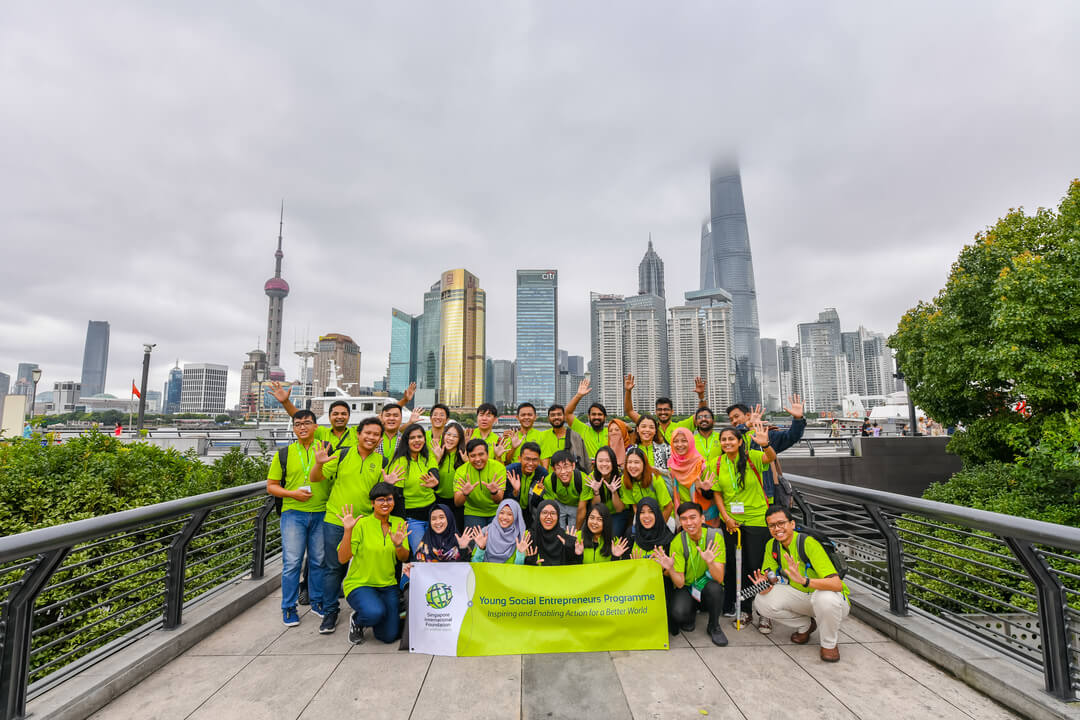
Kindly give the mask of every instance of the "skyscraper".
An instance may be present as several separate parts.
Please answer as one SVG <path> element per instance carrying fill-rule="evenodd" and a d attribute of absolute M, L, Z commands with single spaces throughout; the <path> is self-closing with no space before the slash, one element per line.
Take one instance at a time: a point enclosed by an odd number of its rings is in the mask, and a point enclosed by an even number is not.
<path fill-rule="evenodd" d="M 843 396 L 848 391 L 848 372 L 846 356 L 842 353 L 840 323 L 836 309 L 828 308 L 819 314 L 817 322 L 798 324 L 802 385 L 806 410 L 812 412 L 833 412 L 840 409 Z"/>
<path fill-rule="evenodd" d="M 417 347 L 417 375 L 416 380 L 420 389 L 438 390 L 441 350 L 440 346 L 441 316 L 441 282 L 436 282 L 424 295 L 423 313 L 418 317 Z"/>
<path fill-rule="evenodd" d="M 330 333 L 319 337 L 315 347 L 314 378 L 314 386 L 313 395 L 318 396 L 323 395 L 326 389 L 332 386 L 337 386 L 347 393 L 355 393 L 359 386 L 361 353 L 354 340 L 349 336 L 339 333 Z M 333 364 L 334 374 L 330 372 Z M 321 407 L 317 409 L 321 413 Z"/>
<path fill-rule="evenodd" d="M 559 365 L 558 334 L 558 289 L 557 270 L 524 270 L 518 269 L 517 274 L 516 335 L 517 349 L 515 369 L 515 394 L 517 403 L 528 402 L 545 409 L 555 402 Z"/>
<path fill-rule="evenodd" d="M 417 380 L 418 318 L 396 308 L 392 308 L 391 335 L 391 345 L 388 374 L 388 391 L 395 396 L 402 394 L 410 383 Z"/>
<path fill-rule="evenodd" d="M 9 393 L 10 383 L 10 376 L 5 373 L 0 373 L 0 396 L 5 396 Z"/>
<path fill-rule="evenodd" d="M 177 360 L 175 367 L 169 371 L 169 375 L 165 387 L 163 397 L 163 414 L 172 414 L 180 412 L 182 397 L 183 373 Z"/>
<path fill-rule="evenodd" d="M 267 369 L 267 354 L 262 350 L 257 348 L 247 352 L 248 358 L 243 364 L 241 370 L 239 404 L 240 411 L 246 415 L 254 414 L 258 410 L 262 410 L 259 406 L 260 380 L 268 380 Z"/>
<path fill-rule="evenodd" d="M 780 390 L 781 398 L 785 399 L 794 394 L 803 395 L 801 379 L 800 353 L 798 345 L 792 346 L 786 341 L 782 341 L 778 351 L 778 364 L 780 383 Z"/>
<path fill-rule="evenodd" d="M 697 407 L 697 399 L 694 393 L 696 377 L 702 377 L 706 382 L 706 403 L 718 414 L 734 402 L 734 364 L 731 295 L 721 289 L 685 292 L 686 305 L 671 308 L 668 328 L 671 376 L 671 396 L 675 413 L 692 414 Z"/>
<path fill-rule="evenodd" d="M 204 363 L 202 364 L 185 364 L 183 371 L 181 406 L 181 412 L 205 414 L 225 413 L 228 370 L 226 365 Z"/>
<path fill-rule="evenodd" d="M 639 265 L 639 294 L 653 294 L 665 299 L 664 266 L 663 261 L 654 250 L 650 234 L 647 251 Z"/>
<path fill-rule="evenodd" d="M 651 408 L 658 397 L 666 397 L 670 395 L 669 357 L 666 304 L 664 298 L 653 294 L 640 294 L 626 298 L 624 363 L 623 374 L 630 373 L 635 375 L 634 401 L 637 406 Z"/>
<path fill-rule="evenodd" d="M 755 283 L 741 180 L 738 170 L 729 166 L 715 165 L 711 171 L 710 191 L 711 221 L 702 228 L 700 263 L 701 290 L 721 288 L 731 294 L 736 370 L 736 400 L 748 404 L 761 403 L 761 354 Z"/>
<path fill-rule="evenodd" d="M 625 339 L 626 299 L 621 295 L 590 292 L 592 358 L 591 363 L 591 392 L 588 401 L 602 403 L 610 414 L 622 415 Z"/>
<path fill-rule="evenodd" d="M 477 407 L 482 402 L 485 384 L 486 312 L 486 294 L 479 286 L 478 277 L 461 268 L 445 271 L 441 276 L 440 325 L 441 366 L 439 388 L 441 401 L 452 408 L 468 409 Z"/>
<path fill-rule="evenodd" d="M 280 367 L 280 355 L 283 309 L 284 300 L 289 294 L 289 285 L 281 276 L 281 269 L 283 254 L 282 248 L 283 220 L 283 202 L 279 224 L 279 234 L 277 248 L 275 255 L 275 275 L 265 282 L 264 290 L 269 299 L 268 322 L 266 340 L 267 345 L 266 349 L 267 363 L 270 369 L 271 380 L 284 380 L 284 373 Z"/>
<path fill-rule="evenodd" d="M 488 382 L 490 393 L 487 397 L 487 401 L 493 403 L 502 412 L 512 411 L 515 404 L 515 363 L 508 360 L 497 360 L 488 360 L 487 372 L 490 378 Z"/>
<path fill-rule="evenodd" d="M 81 378 L 81 392 L 87 397 L 103 393 L 105 387 L 109 348 L 110 326 L 107 321 L 91 321 L 88 324 L 84 349 Z"/>
<path fill-rule="evenodd" d="M 777 411 L 781 410 L 782 400 L 780 389 L 780 385 L 777 344 L 776 339 L 768 338 L 760 338 L 762 362 L 763 399 L 762 403 L 768 411 Z"/>
<path fill-rule="evenodd" d="M 37 363 L 19 363 L 17 369 L 16 378 L 12 392 L 12 394 L 23 395 L 28 397 L 33 394 L 33 383 L 32 374 L 33 370 L 38 369 Z"/>

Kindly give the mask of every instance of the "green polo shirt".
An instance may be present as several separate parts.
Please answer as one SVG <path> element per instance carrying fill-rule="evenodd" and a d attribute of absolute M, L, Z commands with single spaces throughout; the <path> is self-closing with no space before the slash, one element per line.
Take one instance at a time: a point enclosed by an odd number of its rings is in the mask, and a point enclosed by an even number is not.
<path fill-rule="evenodd" d="M 765 495 L 762 482 L 759 478 L 769 465 L 764 460 L 764 452 L 751 450 L 743 478 L 743 488 L 739 488 L 737 466 L 725 454 L 719 457 L 715 466 L 716 480 L 712 490 L 722 495 L 728 514 L 741 524 L 758 527 L 766 527 L 765 515 L 768 505 L 768 500 Z M 732 507 L 742 503 L 742 512 L 736 512 Z"/>
<path fill-rule="evenodd" d="M 672 500 L 663 477 L 653 473 L 651 489 L 634 482 L 628 490 L 624 485 L 620 490 L 620 496 L 625 506 L 636 505 L 646 497 L 653 497 L 658 503 L 662 510 L 671 504 Z"/>
<path fill-rule="evenodd" d="M 407 523 L 404 519 L 393 516 L 388 517 L 390 528 L 388 533 L 384 533 L 380 520 L 373 514 L 360 519 L 352 530 L 351 543 L 352 559 L 342 586 L 346 597 L 354 590 L 360 587 L 386 587 L 396 585 L 395 571 L 397 562 L 396 549 L 389 535 L 397 531 Z M 402 547 L 409 548 L 407 533 Z"/>
<path fill-rule="evenodd" d="M 695 445 L 699 453 L 704 459 L 708 459 L 712 453 L 719 453 L 719 433 L 714 430 L 706 437 L 695 431 L 693 435 Z"/>
<path fill-rule="evenodd" d="M 354 514 L 366 516 L 372 514 L 372 504 L 369 498 L 370 489 L 382 479 L 383 457 L 377 452 L 373 452 L 366 458 L 361 458 L 356 448 L 350 448 L 343 458 L 341 452 L 335 454 L 321 469 L 325 479 L 321 484 L 330 485 L 331 489 L 326 504 L 325 522 L 341 526 L 340 514 L 344 505 L 352 504 Z"/>
<path fill-rule="evenodd" d="M 611 562 L 614 558 L 610 555 L 605 555 L 601 553 L 599 545 L 591 548 L 585 546 L 582 556 L 582 564 L 588 564 L 606 562 Z M 583 540 L 583 534 L 581 530 L 576 531 L 576 538 L 579 542 Z"/>
<path fill-rule="evenodd" d="M 315 443 L 314 438 L 308 448 L 303 448 L 298 441 L 291 443 L 287 451 L 285 490 L 294 491 L 304 486 L 310 486 L 312 495 L 305 503 L 287 496 L 282 499 L 282 511 L 295 510 L 306 512 L 320 512 L 325 510 L 327 499 L 330 493 L 329 482 L 309 482 L 310 470 L 314 465 Z M 267 479 L 280 483 L 282 476 L 282 470 L 277 452 L 274 452 Z"/>
<path fill-rule="evenodd" d="M 438 466 L 439 474 L 439 485 L 434 491 L 437 496 L 443 498 L 452 498 L 454 494 L 454 484 L 457 469 L 454 454 L 444 454 L 444 455 Z"/>
<path fill-rule="evenodd" d="M 762 568 L 763 572 L 770 570 L 776 571 L 780 564 L 786 572 L 788 564 L 787 557 L 793 557 L 798 563 L 799 574 L 810 579 L 821 579 L 838 573 L 821 544 L 814 538 L 808 536 L 805 541 L 804 550 L 809 561 L 809 566 L 802 562 L 798 552 L 798 533 L 793 531 L 791 541 L 787 547 L 780 546 L 781 558 L 773 558 L 773 552 L 778 542 L 774 539 L 769 540 L 765 547 L 765 553 Z M 805 593 L 810 593 L 815 591 L 802 585 L 791 584 L 790 587 Z M 845 599 L 849 599 L 849 589 L 845 582 L 842 591 Z"/>
<path fill-rule="evenodd" d="M 592 501 L 595 497 L 595 493 L 589 482 L 592 477 L 583 477 L 583 488 L 580 496 L 580 500 L 586 502 Z M 613 513 L 617 512 L 613 502 L 610 498 L 604 500 L 604 502 L 610 512 Z M 600 489 L 603 496 L 603 488 Z M 620 489 L 620 499 L 621 497 L 621 487 Z"/>
<path fill-rule="evenodd" d="M 608 445 L 608 431 L 607 424 L 608 420 L 606 417 L 604 426 L 598 431 L 594 430 L 590 424 L 582 421 L 575 416 L 570 427 L 582 437 L 587 455 L 591 462 L 599 448 Z"/>
<path fill-rule="evenodd" d="M 397 446 L 398 442 L 401 438 L 402 434 L 400 428 L 399 428 L 398 432 L 391 438 L 384 433 L 382 439 L 380 447 L 383 457 L 388 459 L 392 458 Z"/>
<path fill-rule="evenodd" d="M 455 491 L 459 490 L 467 482 L 477 485 L 466 497 L 466 501 L 464 505 L 464 515 L 483 517 L 494 517 L 498 504 L 493 498 L 491 493 L 485 485 L 498 478 L 504 486 L 506 473 L 504 465 L 497 460 L 489 459 L 483 470 L 479 471 L 467 462 L 457 469 L 454 483 Z"/>
<path fill-rule="evenodd" d="M 685 531 L 680 531 L 673 540 L 668 554 L 674 559 L 673 571 L 684 573 L 686 586 L 692 584 L 705 575 L 708 568 L 707 564 L 693 547 L 690 547 L 686 559 L 684 553 L 685 542 L 688 537 Z M 716 532 L 713 539 L 718 547 L 718 554 L 714 562 L 724 563 L 726 558 L 724 541 L 722 533 Z M 707 547 L 708 528 L 702 526 L 700 539 L 695 543 L 703 552 Z M 718 582 L 723 582 L 723 578 L 712 578 Z"/>
<path fill-rule="evenodd" d="M 435 490 L 421 484 L 422 477 L 432 470 L 438 472 L 438 465 L 433 455 L 429 454 L 427 458 L 407 459 L 403 457 L 392 460 L 387 469 L 387 473 L 397 470 L 402 478 L 401 486 L 403 491 L 406 509 L 422 508 L 430 505 L 435 502 Z"/>
<path fill-rule="evenodd" d="M 336 452 L 340 449 L 346 447 L 356 447 L 358 443 L 358 437 L 355 426 L 347 426 L 344 431 L 343 436 L 340 437 L 334 434 L 332 428 L 328 426 L 320 426 L 315 429 L 314 439 L 320 442 L 330 442 L 332 451 Z"/>
<path fill-rule="evenodd" d="M 515 449 L 511 443 L 510 457 L 506 464 L 510 464 L 514 462 L 518 462 L 520 458 L 521 447 L 528 442 L 535 442 L 539 444 L 542 432 L 533 427 L 525 433 L 520 445 Z M 515 433 L 515 437 L 521 434 L 520 430 Z"/>
<path fill-rule="evenodd" d="M 534 489 L 534 484 L 537 474 L 535 470 L 534 472 L 528 475 L 520 474 L 520 488 L 518 496 L 519 504 L 522 510 L 527 510 L 529 503 L 529 497 L 530 493 L 534 492 L 542 497 L 544 492 L 543 483 L 537 483 Z"/>
<path fill-rule="evenodd" d="M 584 479 L 575 467 L 569 483 L 563 483 L 558 477 L 553 468 L 544 479 L 544 498 L 555 500 L 565 505 L 578 505 L 582 498 L 584 492 L 588 487 Z M 579 478 L 581 483 L 580 490 L 578 486 Z"/>
<path fill-rule="evenodd" d="M 556 436 L 553 429 L 549 429 L 539 433 L 539 443 L 541 447 L 541 459 L 549 459 L 557 452 L 565 448 L 567 440 L 565 436 L 561 438 Z"/>
<path fill-rule="evenodd" d="M 495 455 L 495 448 L 498 443 L 500 436 L 493 428 L 485 438 L 479 428 L 474 428 L 472 432 L 469 436 L 469 440 L 480 438 L 484 440 L 488 446 L 489 455 L 490 459 L 502 461 Z"/>

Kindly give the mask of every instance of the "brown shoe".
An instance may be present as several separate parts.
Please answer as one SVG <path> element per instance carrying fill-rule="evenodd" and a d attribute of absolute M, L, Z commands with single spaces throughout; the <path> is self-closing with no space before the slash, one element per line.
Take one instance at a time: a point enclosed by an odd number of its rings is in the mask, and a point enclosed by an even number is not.
<path fill-rule="evenodd" d="M 809 629 L 805 632 L 795 632 L 789 637 L 792 643 L 801 645 L 806 644 L 809 640 L 811 635 L 817 628 L 816 620 L 812 617 Z"/>
<path fill-rule="evenodd" d="M 820 647 L 820 657 L 823 662 L 839 662 L 840 656 L 838 646 L 833 648 L 828 648 Z"/>

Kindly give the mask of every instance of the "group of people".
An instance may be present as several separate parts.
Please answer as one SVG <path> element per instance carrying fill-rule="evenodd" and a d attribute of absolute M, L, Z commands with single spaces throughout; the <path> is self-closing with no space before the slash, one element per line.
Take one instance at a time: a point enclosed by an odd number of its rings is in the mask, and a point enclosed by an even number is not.
<path fill-rule="evenodd" d="M 823 660 L 838 660 L 837 629 L 848 610 L 847 589 L 816 538 L 800 537 L 779 484 L 778 453 L 800 441 L 805 425 L 802 402 L 794 395 L 786 408 L 793 421 L 787 430 L 764 425 L 761 409 L 735 404 L 725 410 L 731 424 L 716 430 L 713 410 L 705 403 L 705 382 L 695 382 L 700 405 L 692 417 L 675 423 L 671 399 L 657 399 L 654 415 L 638 413 L 632 405 L 633 375 L 624 382 L 624 405 L 633 428 L 594 401 L 582 419 L 573 414 L 591 387 L 586 378 L 568 404 L 548 407 L 549 430 L 536 429 L 537 408 L 524 402 L 517 409 L 518 430 L 495 432 L 496 408 L 481 404 L 472 430 L 450 420 L 449 408 L 437 404 L 429 410 L 430 430 L 420 424 L 420 407 L 404 422 L 403 407 L 412 400 L 412 385 L 399 403 L 388 403 L 379 414 L 350 427 L 348 403 L 335 401 L 328 410 L 329 427 L 319 427 L 312 411 L 295 409 L 282 386 L 274 384 L 273 393 L 292 417 L 296 441 L 274 455 L 268 475 L 267 492 L 281 499 L 283 623 L 299 625 L 300 585 L 306 555 L 307 598 L 324 634 L 336 631 L 342 595 L 351 610 L 349 640 L 362 643 L 366 627 L 387 644 L 400 638 L 402 594 L 414 562 L 488 562 L 545 566 L 650 559 L 662 567 L 670 633 L 694 629 L 699 611 L 708 614 L 707 631 L 715 645 L 728 644 L 720 619 L 725 614 L 769 634 L 773 619 L 797 626 L 791 641 L 804 644 L 818 627 Z M 735 552 L 742 553 L 743 586 L 766 580 L 771 584 L 753 599 L 736 599 Z"/>

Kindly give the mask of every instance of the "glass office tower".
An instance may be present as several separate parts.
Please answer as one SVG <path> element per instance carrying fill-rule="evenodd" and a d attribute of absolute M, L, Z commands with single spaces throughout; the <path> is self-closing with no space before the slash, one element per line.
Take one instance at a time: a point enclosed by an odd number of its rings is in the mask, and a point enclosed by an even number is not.
<path fill-rule="evenodd" d="M 516 328 L 517 348 L 515 372 L 516 403 L 528 402 L 533 403 L 541 413 L 556 401 L 556 383 L 558 376 L 558 287 L 556 270 L 517 270 L 517 305 Z"/>

